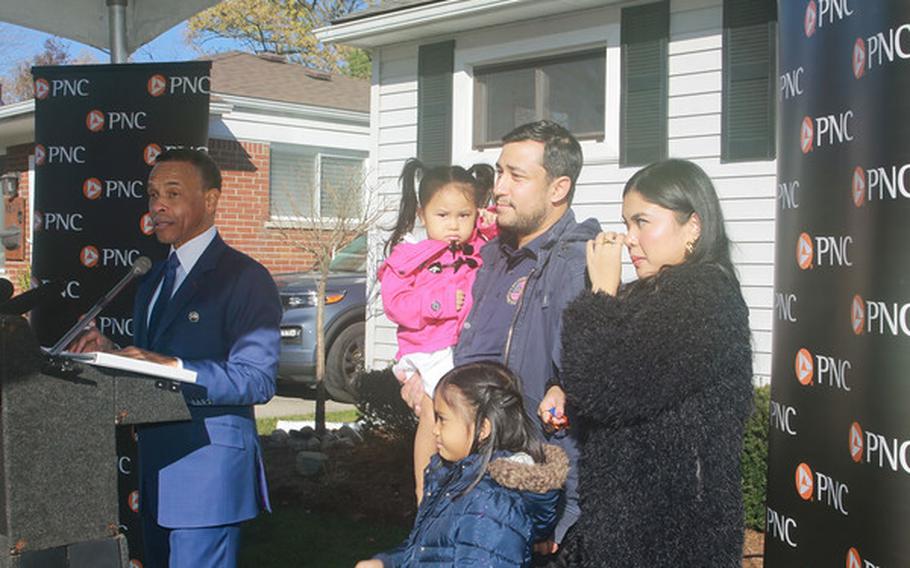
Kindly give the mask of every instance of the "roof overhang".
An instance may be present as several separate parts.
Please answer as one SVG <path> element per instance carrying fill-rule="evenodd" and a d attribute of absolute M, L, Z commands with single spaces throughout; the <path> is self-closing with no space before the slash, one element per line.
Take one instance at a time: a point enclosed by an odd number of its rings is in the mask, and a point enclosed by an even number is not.
<path fill-rule="evenodd" d="M 531 20 L 548 16 L 620 3 L 626 0 L 448 0 L 379 14 L 361 19 L 342 22 L 315 30 L 316 38 L 323 43 L 338 43 L 368 49 L 385 45 L 410 41 L 525 20 Z"/>
<path fill-rule="evenodd" d="M 338 122 L 363 126 L 369 126 L 370 114 L 366 111 L 355 111 L 233 95 L 225 93 L 212 92 L 209 108 L 210 117 L 218 116 L 224 119 L 234 111 L 311 120 Z M 34 119 L 35 103 L 34 98 L 17 103 L 0 106 L 0 152 L 5 147 L 34 141 Z"/>

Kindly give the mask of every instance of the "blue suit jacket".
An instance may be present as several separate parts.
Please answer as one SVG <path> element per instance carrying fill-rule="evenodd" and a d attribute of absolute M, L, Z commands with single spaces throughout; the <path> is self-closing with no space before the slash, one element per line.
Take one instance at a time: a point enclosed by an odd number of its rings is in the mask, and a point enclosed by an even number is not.
<path fill-rule="evenodd" d="M 161 279 L 165 263 L 156 264 L 139 285 L 134 308 L 135 346 L 183 359 L 184 368 L 198 372 L 196 385 L 183 384 L 183 392 L 193 420 L 145 426 L 139 429 L 140 505 L 143 514 L 151 515 L 161 526 L 172 528 L 203 527 L 235 523 L 255 517 L 261 507 L 270 507 L 252 405 L 267 402 L 274 394 L 279 352 L 279 324 L 282 312 L 277 290 L 271 276 L 259 263 L 230 247 L 217 235 L 173 296 L 162 317 L 157 338 L 148 337 L 147 320 L 150 299 Z"/>

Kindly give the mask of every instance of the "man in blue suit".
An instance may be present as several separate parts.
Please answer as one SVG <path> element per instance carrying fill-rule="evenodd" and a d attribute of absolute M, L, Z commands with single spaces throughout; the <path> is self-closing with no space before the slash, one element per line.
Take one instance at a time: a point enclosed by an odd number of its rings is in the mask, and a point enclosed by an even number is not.
<path fill-rule="evenodd" d="M 135 345 L 116 353 L 197 372 L 197 384 L 182 387 L 193 420 L 145 426 L 139 430 L 140 502 L 145 541 L 146 567 L 236 567 L 241 522 L 255 517 L 261 508 L 269 508 L 266 483 L 252 405 L 267 402 L 274 394 L 279 352 L 280 300 L 272 278 L 261 264 L 225 244 L 213 226 L 222 185 L 220 171 L 207 153 L 180 148 L 160 154 L 148 182 L 149 210 L 154 220 L 157 239 L 172 246 L 168 260 L 153 267 L 138 286 L 134 310 Z M 115 351 L 116 345 L 93 329 L 76 340 L 71 348 L 78 351 Z"/>

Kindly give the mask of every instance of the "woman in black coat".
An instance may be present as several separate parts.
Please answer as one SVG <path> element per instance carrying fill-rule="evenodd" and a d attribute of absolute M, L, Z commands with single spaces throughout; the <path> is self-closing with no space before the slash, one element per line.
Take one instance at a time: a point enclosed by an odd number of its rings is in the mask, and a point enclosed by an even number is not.
<path fill-rule="evenodd" d="M 572 302 L 564 314 L 562 386 L 552 386 L 539 410 L 544 421 L 551 420 L 549 409 L 555 406 L 558 417 L 566 403 L 583 437 L 579 487 L 582 514 L 575 531 L 583 567 L 740 567 L 743 533 L 740 458 L 744 425 L 752 406 L 752 367 L 748 314 L 731 261 L 721 210 L 711 180 L 695 163 L 679 160 L 666 160 L 644 168 L 630 179 L 623 192 L 623 217 L 628 233 L 602 233 L 588 244 L 588 268 L 593 288 Z M 640 279 L 620 288 L 622 244 L 626 247 Z"/>

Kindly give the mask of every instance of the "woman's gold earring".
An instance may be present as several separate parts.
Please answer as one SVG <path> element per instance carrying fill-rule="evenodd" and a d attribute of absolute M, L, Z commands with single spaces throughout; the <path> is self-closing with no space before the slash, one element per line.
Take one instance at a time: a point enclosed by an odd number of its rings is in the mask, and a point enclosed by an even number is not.
<path fill-rule="evenodd" d="M 692 241 L 687 241 L 685 245 L 685 258 L 688 259 L 691 257 L 694 252 L 695 247 L 695 243 Z"/>

